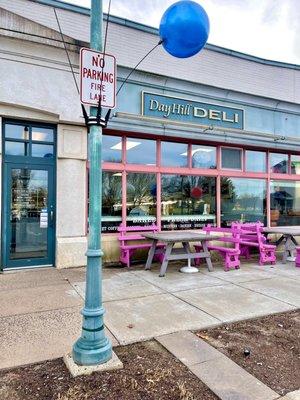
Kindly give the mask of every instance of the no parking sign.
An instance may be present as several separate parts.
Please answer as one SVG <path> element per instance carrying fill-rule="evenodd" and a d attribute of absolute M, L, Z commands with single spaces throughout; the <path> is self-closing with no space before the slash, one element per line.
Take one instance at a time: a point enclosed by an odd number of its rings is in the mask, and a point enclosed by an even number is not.
<path fill-rule="evenodd" d="M 98 106 L 99 100 L 101 96 L 101 106 L 107 108 L 114 108 L 116 105 L 116 60 L 114 56 L 109 54 L 105 54 L 86 48 L 82 48 L 80 51 L 80 101 L 84 104 L 94 106 Z"/>

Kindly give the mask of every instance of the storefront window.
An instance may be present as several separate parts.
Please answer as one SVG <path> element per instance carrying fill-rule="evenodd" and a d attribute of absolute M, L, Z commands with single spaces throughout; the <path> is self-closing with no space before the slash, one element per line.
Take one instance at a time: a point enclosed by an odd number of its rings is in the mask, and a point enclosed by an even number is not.
<path fill-rule="evenodd" d="M 130 138 L 126 138 L 126 159 L 127 163 L 140 164 L 151 166 L 156 165 L 156 141 L 154 140 Z"/>
<path fill-rule="evenodd" d="M 273 180 L 270 184 L 270 194 L 271 222 L 271 226 L 291 226 L 300 225 L 300 181 L 283 181 Z"/>
<path fill-rule="evenodd" d="M 266 181 L 261 179 L 235 178 L 223 177 L 221 180 L 221 222 L 222 226 L 229 226 L 233 221 L 250 222 L 255 222 L 260 221 L 266 224 Z"/>
<path fill-rule="evenodd" d="M 167 167 L 187 167 L 188 153 L 188 146 L 187 144 L 168 142 L 162 142 L 161 145 L 161 165 Z"/>
<path fill-rule="evenodd" d="M 273 173 L 279 173 L 286 174 L 288 171 L 288 156 L 287 154 L 271 153 L 270 154 L 270 171 Z"/>
<path fill-rule="evenodd" d="M 298 155 L 291 155 L 291 173 L 294 174 L 300 174 L 300 156 Z"/>
<path fill-rule="evenodd" d="M 215 169 L 216 167 L 216 149 L 215 147 L 205 146 L 192 145 L 192 167 L 197 168 L 202 168 Z"/>
<path fill-rule="evenodd" d="M 157 190 L 156 183 L 156 174 L 140 173 L 127 173 L 127 198 L 126 202 L 127 214 L 127 226 L 136 225 L 148 225 L 156 222 L 156 206 L 157 202 L 156 195 Z"/>
<path fill-rule="evenodd" d="M 103 135 L 102 140 L 102 161 L 106 162 L 110 162 L 119 163 L 122 161 L 122 138 L 117 136 L 115 136 Z"/>
<path fill-rule="evenodd" d="M 222 148 L 221 151 L 222 164 L 222 168 L 228 169 L 232 169 L 241 170 L 242 168 L 242 152 L 240 149 L 228 148 Z"/>
<path fill-rule="evenodd" d="M 246 150 L 245 154 L 246 160 L 246 171 L 249 172 L 266 172 L 266 153 L 264 152 L 258 151 L 254 151 Z"/>
<path fill-rule="evenodd" d="M 122 174 L 119 172 L 103 172 L 102 179 L 102 232 L 109 233 L 116 232 L 118 227 L 122 221 Z"/>
<path fill-rule="evenodd" d="M 216 224 L 216 211 L 215 207 L 216 195 L 216 183 L 215 178 L 209 177 L 188 176 L 180 175 L 162 175 L 161 202 L 161 230 L 199 229 L 208 223 Z"/>

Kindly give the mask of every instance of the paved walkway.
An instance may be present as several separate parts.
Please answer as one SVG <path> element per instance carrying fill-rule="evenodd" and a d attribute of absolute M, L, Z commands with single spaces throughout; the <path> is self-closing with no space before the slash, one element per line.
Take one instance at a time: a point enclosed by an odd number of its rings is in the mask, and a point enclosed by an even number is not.
<path fill-rule="evenodd" d="M 184 364 L 222 400 L 274 400 L 279 398 L 279 395 L 223 354 L 191 332 L 177 332 L 177 333 L 166 335 L 156 339 L 169 351 Z"/>
<path fill-rule="evenodd" d="M 296 268 L 292 263 L 260 267 L 254 264 L 242 265 L 242 269 L 224 272 L 221 267 L 215 267 L 215 271 L 209 273 L 203 266 L 200 273 L 191 275 L 178 273 L 178 265 L 172 263 L 165 278 L 158 278 L 158 265 L 150 271 L 143 271 L 141 266 L 130 271 L 120 268 L 104 269 L 103 291 L 106 311 L 105 318 L 107 333 L 114 345 L 130 343 L 180 331 L 202 329 L 222 323 L 260 316 L 300 308 L 300 268 Z M 1 306 L 0 311 L 0 367 L 5 368 L 59 357 L 68 352 L 81 331 L 81 319 L 80 310 L 83 305 L 85 268 L 64 270 L 46 269 L 17 272 L 0 275 Z"/>

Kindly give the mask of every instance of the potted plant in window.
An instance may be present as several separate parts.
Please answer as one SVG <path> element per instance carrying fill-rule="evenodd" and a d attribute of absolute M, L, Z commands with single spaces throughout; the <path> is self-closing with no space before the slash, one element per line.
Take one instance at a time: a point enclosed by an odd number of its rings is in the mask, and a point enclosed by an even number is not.
<path fill-rule="evenodd" d="M 271 209 L 270 212 L 270 218 L 271 226 L 277 226 L 280 215 L 280 211 L 277 209 Z"/>

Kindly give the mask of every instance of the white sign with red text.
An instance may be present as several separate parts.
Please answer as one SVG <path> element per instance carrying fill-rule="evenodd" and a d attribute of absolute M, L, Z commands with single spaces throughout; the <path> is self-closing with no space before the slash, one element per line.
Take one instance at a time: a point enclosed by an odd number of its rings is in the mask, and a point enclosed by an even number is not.
<path fill-rule="evenodd" d="M 116 105 L 116 60 L 114 56 L 108 54 L 104 54 L 87 48 L 81 48 L 80 53 L 80 101 L 84 104 L 94 106 L 98 106 L 100 95 L 101 97 L 101 106 L 107 108 L 114 108 Z"/>

